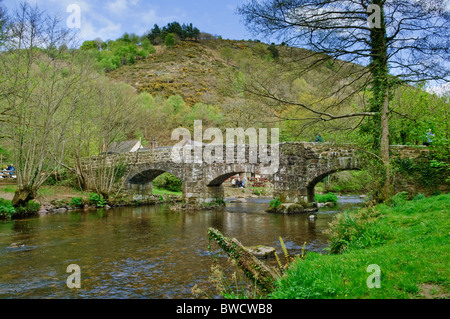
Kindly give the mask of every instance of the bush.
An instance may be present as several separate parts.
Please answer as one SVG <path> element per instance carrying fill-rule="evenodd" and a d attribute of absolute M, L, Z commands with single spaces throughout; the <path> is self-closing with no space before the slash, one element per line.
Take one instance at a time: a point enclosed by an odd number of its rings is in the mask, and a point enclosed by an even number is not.
<path fill-rule="evenodd" d="M 31 200 L 32 201 L 27 202 L 26 206 L 17 207 L 15 208 L 16 210 L 15 214 L 23 216 L 30 215 L 35 215 L 39 210 L 41 205 L 38 203 Z"/>
<path fill-rule="evenodd" d="M 347 212 L 336 215 L 330 224 L 330 228 L 325 233 L 330 237 L 330 243 L 329 248 L 331 253 L 338 254 L 349 250 L 366 248 L 383 244 L 385 241 L 387 236 L 386 232 L 376 220 L 382 215 L 379 211 L 373 208 L 364 208 L 354 212 Z"/>
<path fill-rule="evenodd" d="M 269 204 L 271 208 L 276 208 L 282 204 L 282 202 L 277 198 L 273 199 L 272 202 L 271 200 Z"/>
<path fill-rule="evenodd" d="M 96 207 L 100 208 L 105 206 L 107 202 L 103 197 L 100 193 L 100 195 L 96 193 L 91 193 L 89 196 L 89 201 L 90 203 L 95 205 Z"/>
<path fill-rule="evenodd" d="M 182 191 L 182 181 L 175 176 L 169 173 L 162 173 L 164 174 L 160 175 L 152 181 L 153 185 L 158 188 L 162 189 L 166 189 L 174 192 L 178 192 Z"/>
<path fill-rule="evenodd" d="M 0 198 L 0 219 L 4 219 L 9 218 L 16 213 L 16 211 L 14 207 L 11 202 L 11 201 Z"/>
<path fill-rule="evenodd" d="M 70 206 L 75 207 L 82 208 L 84 205 L 83 199 L 80 197 L 75 197 L 71 199 Z"/>
<path fill-rule="evenodd" d="M 336 194 L 329 192 L 331 193 L 323 194 L 324 195 L 319 194 L 315 194 L 315 199 L 317 203 L 323 203 L 330 202 L 337 203 L 338 199 L 337 195 L 334 195 Z"/>

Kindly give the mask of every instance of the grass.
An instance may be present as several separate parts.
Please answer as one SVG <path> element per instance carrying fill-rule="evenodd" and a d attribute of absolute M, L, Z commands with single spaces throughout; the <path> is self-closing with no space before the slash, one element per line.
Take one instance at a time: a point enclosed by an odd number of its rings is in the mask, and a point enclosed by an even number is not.
<path fill-rule="evenodd" d="M 7 193 L 15 193 L 16 189 L 16 185 L 4 185 L 6 186 L 1 186 L 0 188 L 0 192 Z"/>
<path fill-rule="evenodd" d="M 182 192 L 176 192 L 165 189 L 161 189 L 156 187 L 153 187 L 152 192 L 153 195 L 167 195 L 178 196 L 182 196 Z"/>
<path fill-rule="evenodd" d="M 325 203 L 330 202 L 337 203 L 338 199 L 337 195 L 334 195 L 336 194 L 329 192 L 331 193 L 321 194 L 315 194 L 315 198 L 316 202 L 321 203 Z"/>
<path fill-rule="evenodd" d="M 382 204 L 375 207 L 365 222 L 358 221 L 358 231 L 348 238 L 347 248 L 340 254 L 323 255 L 318 253 L 309 252 L 304 260 L 297 259 L 291 266 L 284 277 L 277 282 L 277 289 L 269 296 L 273 298 L 286 299 L 357 298 L 398 299 L 425 298 L 448 298 L 450 285 L 450 223 L 448 219 L 450 208 L 450 194 L 407 201 L 393 207 Z M 381 288 L 368 288 L 367 281 L 372 272 L 367 271 L 369 265 L 378 265 L 381 271 Z M 331 228 L 331 232 L 339 233 L 336 222 Z M 371 236 L 380 239 L 380 235 L 384 236 L 383 240 L 370 241 Z M 349 217 L 364 214 L 360 212 L 349 213 Z M 359 241 L 366 244 L 362 245 L 351 244 Z M 368 240 L 360 241 L 365 235 Z M 347 225 L 350 229 L 354 226 Z"/>

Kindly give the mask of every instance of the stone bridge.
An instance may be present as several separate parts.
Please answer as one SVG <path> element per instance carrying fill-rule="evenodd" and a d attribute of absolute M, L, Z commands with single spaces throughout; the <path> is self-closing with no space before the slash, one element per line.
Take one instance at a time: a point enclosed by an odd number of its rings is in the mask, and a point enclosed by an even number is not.
<path fill-rule="evenodd" d="M 173 159 L 172 148 L 134 153 L 111 154 L 106 157 L 106 165 L 114 165 L 120 161 L 127 164 L 127 168 L 123 181 L 123 189 L 129 193 L 144 195 L 150 195 L 152 191 L 152 181 L 162 173 L 169 172 L 183 181 L 183 198 L 185 203 L 194 204 L 211 203 L 224 198 L 224 191 L 223 182 L 229 178 L 239 173 L 255 173 L 267 178 L 274 186 L 274 196 L 286 203 L 296 203 L 304 205 L 308 203 L 315 203 L 314 189 L 315 185 L 327 176 L 336 172 L 347 170 L 358 170 L 362 168 L 368 153 L 352 145 L 339 145 L 328 143 L 286 142 L 273 146 L 267 146 L 267 154 L 278 155 L 276 164 L 274 156 L 270 164 L 277 169 L 267 174 L 269 163 L 263 160 L 261 156 L 254 156 L 257 151 L 261 155 L 263 150 L 250 149 L 248 145 L 239 149 L 236 145 L 230 158 L 224 156 L 231 150 L 224 146 L 222 152 L 215 150 L 213 160 L 204 161 L 204 156 L 207 146 L 201 146 L 196 149 L 189 150 L 185 153 L 190 154 L 192 158 Z M 391 152 L 400 156 L 414 158 L 427 150 L 423 147 L 391 146 Z M 88 160 L 94 168 L 101 157 L 93 157 Z M 221 156 L 214 157 L 217 153 Z"/>

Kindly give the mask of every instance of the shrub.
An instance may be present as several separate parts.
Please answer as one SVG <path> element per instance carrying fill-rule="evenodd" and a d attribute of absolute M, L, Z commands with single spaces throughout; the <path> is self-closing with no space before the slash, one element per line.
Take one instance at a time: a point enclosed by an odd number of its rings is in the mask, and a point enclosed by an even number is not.
<path fill-rule="evenodd" d="M 271 208 L 276 208 L 282 204 L 282 202 L 277 198 L 273 199 L 272 202 L 271 200 L 269 204 Z"/>
<path fill-rule="evenodd" d="M 25 215 L 35 215 L 39 210 L 41 205 L 38 203 L 31 200 L 32 201 L 26 202 L 28 203 L 24 206 L 18 207 L 15 208 L 16 211 L 15 214 L 24 216 Z"/>
<path fill-rule="evenodd" d="M 380 245 L 385 242 L 387 235 L 386 229 L 383 229 L 377 220 L 381 215 L 379 211 L 373 208 L 364 208 L 354 212 L 347 212 L 336 215 L 330 224 L 330 228 L 325 233 L 330 237 L 330 243 L 329 248 L 331 253 L 338 254 L 353 249 L 360 249 Z"/>
<path fill-rule="evenodd" d="M 107 202 L 103 197 L 100 193 L 100 195 L 96 193 L 91 193 L 89 196 L 89 202 L 93 204 L 97 207 L 100 208 L 105 206 Z"/>
<path fill-rule="evenodd" d="M 158 188 L 165 189 L 175 192 L 179 192 L 182 191 L 182 182 L 180 179 L 173 175 L 169 173 L 164 173 L 159 176 L 153 180 L 152 184 Z"/>
<path fill-rule="evenodd" d="M 16 213 L 16 211 L 14 207 L 11 202 L 11 201 L 0 198 L 0 219 L 4 219 L 9 218 L 14 214 Z"/>
<path fill-rule="evenodd" d="M 322 194 L 324 195 L 319 194 L 315 194 L 315 198 L 316 202 L 320 203 L 324 203 L 329 202 L 337 203 L 338 199 L 337 195 L 334 195 L 336 194 L 329 192 L 331 193 Z"/>
<path fill-rule="evenodd" d="M 84 206 L 83 199 L 80 197 L 75 197 L 71 199 L 70 206 L 75 207 L 82 207 Z"/>

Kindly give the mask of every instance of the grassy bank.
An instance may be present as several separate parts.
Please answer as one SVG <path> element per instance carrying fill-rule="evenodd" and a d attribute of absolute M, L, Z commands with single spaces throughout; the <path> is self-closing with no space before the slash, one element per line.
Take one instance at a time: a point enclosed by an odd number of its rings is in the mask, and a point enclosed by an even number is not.
<path fill-rule="evenodd" d="M 153 186 L 152 193 L 154 195 L 165 195 L 178 196 L 182 196 L 182 192 L 181 191 L 179 192 L 172 191 L 165 189 L 154 187 Z"/>
<path fill-rule="evenodd" d="M 278 281 L 277 288 L 269 297 L 282 299 L 303 298 L 376 298 L 383 299 L 412 298 L 448 298 L 450 286 L 450 223 L 448 219 L 450 208 L 450 194 L 436 196 L 408 201 L 396 202 L 396 206 L 379 205 L 371 209 L 364 209 L 357 212 L 345 213 L 332 223 L 329 233 L 331 237 L 331 248 L 336 253 L 325 255 L 309 252 L 304 260 L 297 259 L 291 266 L 284 277 Z M 380 288 L 368 288 L 367 281 L 372 272 L 367 271 L 368 265 L 378 265 L 381 271 Z M 375 282 L 370 277 L 369 282 Z"/>

